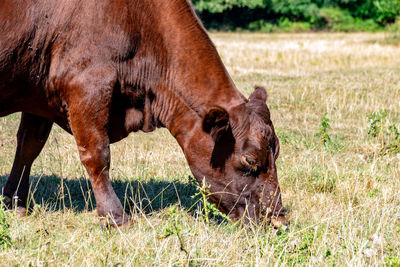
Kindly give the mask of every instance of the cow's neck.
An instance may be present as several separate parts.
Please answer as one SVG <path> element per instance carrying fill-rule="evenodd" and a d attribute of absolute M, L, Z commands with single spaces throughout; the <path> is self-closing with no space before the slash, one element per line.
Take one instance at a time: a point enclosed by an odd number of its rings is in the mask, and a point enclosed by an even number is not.
<path fill-rule="evenodd" d="M 152 0 L 134 2 L 143 6 L 130 9 L 140 11 L 135 16 L 130 38 L 133 42 L 132 49 L 121 58 L 120 70 L 121 78 L 121 88 L 141 100 L 143 91 L 146 96 L 144 106 L 142 131 L 153 131 L 154 126 L 165 125 L 177 139 L 184 149 L 186 141 L 183 133 L 190 131 L 195 125 L 198 130 L 204 115 L 208 108 L 216 105 L 224 108 L 229 112 L 234 107 L 245 102 L 245 97 L 237 90 L 227 72 L 215 48 L 203 27 L 195 15 L 187 0 L 172 0 L 166 1 Z M 143 14 L 143 10 L 152 10 L 151 14 Z"/>
<path fill-rule="evenodd" d="M 241 104 L 246 101 L 244 96 L 237 90 L 227 72 L 214 46 L 209 38 L 200 22 L 195 15 L 187 0 L 178 0 L 164 1 L 154 0 L 155 10 L 157 10 L 158 19 L 155 19 L 156 23 L 150 25 L 155 34 L 151 36 L 149 42 L 154 41 L 153 37 L 155 36 L 160 38 L 155 54 L 162 59 L 156 59 L 158 65 L 162 65 L 163 71 L 166 71 L 161 76 L 164 83 L 162 87 L 175 97 L 179 97 L 184 102 L 186 106 L 195 111 L 201 118 L 210 106 L 217 105 L 225 108 L 228 112 L 231 107 Z M 157 89 L 156 93 L 162 91 Z M 165 92 L 160 92 L 164 95 Z"/>

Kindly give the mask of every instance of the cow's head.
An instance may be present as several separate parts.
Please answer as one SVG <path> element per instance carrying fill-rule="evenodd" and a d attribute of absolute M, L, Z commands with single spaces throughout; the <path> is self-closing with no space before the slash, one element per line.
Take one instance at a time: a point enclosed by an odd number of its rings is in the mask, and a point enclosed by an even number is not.
<path fill-rule="evenodd" d="M 233 107 L 228 111 L 219 107 L 211 107 L 206 113 L 202 121 L 203 134 L 199 134 L 189 142 L 189 150 L 193 152 L 188 155 L 189 164 L 196 178 L 200 182 L 204 179 L 210 187 L 210 193 L 209 198 L 225 213 L 235 220 L 240 219 L 257 221 L 272 218 L 275 225 L 285 220 L 281 199 L 281 194 L 278 182 L 275 162 L 279 154 L 279 142 L 270 119 L 270 113 L 266 103 L 267 94 L 264 88 L 257 87 L 246 103 Z"/>

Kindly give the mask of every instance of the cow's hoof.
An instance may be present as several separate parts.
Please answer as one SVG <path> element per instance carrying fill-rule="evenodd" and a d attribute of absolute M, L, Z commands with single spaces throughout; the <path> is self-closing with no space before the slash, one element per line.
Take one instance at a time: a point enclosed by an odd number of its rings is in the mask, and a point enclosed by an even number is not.
<path fill-rule="evenodd" d="M 134 220 L 129 216 L 125 214 L 124 216 L 118 217 L 116 218 L 112 216 L 101 217 L 100 221 L 102 229 L 121 228 L 129 228 L 134 225 Z"/>
<path fill-rule="evenodd" d="M 7 196 L 3 196 L 3 203 L 6 209 L 7 209 L 11 212 L 15 211 L 16 215 L 19 217 L 23 217 L 27 216 L 27 212 L 28 212 L 26 208 L 21 206 L 16 207 L 13 207 L 13 203 L 12 198 L 11 198 Z"/>

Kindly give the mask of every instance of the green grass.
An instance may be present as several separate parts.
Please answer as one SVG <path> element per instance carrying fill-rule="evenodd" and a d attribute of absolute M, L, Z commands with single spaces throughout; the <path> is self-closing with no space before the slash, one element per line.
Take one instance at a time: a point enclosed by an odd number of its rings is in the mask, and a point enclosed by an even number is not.
<path fill-rule="evenodd" d="M 142 265 L 256 266 L 275 265 L 375 265 L 400 266 L 400 167 L 399 138 L 393 126 L 400 130 L 400 47 L 384 43 L 385 34 L 259 34 L 219 33 L 211 36 L 236 84 L 245 95 L 249 95 L 256 84 L 265 86 L 269 94 L 268 102 L 276 130 L 281 142 L 281 151 L 278 163 L 278 172 L 284 205 L 289 211 L 288 217 L 290 224 L 287 232 L 267 229 L 254 225 L 245 226 L 229 223 L 220 218 L 205 220 L 201 197 L 192 198 L 199 190 L 190 178 L 191 174 L 180 148 L 165 129 L 148 134 L 136 133 L 112 147 L 112 183 L 122 201 L 135 220 L 132 228 L 111 230 L 103 229 L 95 212 L 95 202 L 84 168 L 79 161 L 74 139 L 59 128 L 54 128 L 44 150 L 35 163 L 31 176 L 32 214 L 24 218 L 15 216 L 13 211 L 0 212 L 0 244 L 10 236 L 10 242 L 0 247 L 0 262 L 4 265 Z M 12 165 L 19 114 L 0 118 L 0 188 L 4 185 Z"/>

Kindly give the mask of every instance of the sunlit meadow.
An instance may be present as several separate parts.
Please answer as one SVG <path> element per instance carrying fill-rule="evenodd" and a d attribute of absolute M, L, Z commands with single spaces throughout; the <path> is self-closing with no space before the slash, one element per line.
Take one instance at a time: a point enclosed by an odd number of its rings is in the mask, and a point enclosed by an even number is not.
<path fill-rule="evenodd" d="M 149 134 L 137 133 L 112 146 L 112 181 L 117 193 L 136 222 L 132 227 L 112 230 L 102 227 L 96 214 L 94 200 L 84 167 L 80 163 L 74 139 L 58 127 L 54 127 L 46 146 L 34 165 L 31 175 L 31 211 L 29 216 L 20 219 L 15 212 L 0 210 L 0 265 L 95 265 L 100 266 L 123 265 L 157 266 L 161 265 L 196 266 L 334 265 L 344 266 L 381 265 L 400 266 L 400 46 L 386 40 L 391 37 L 386 34 L 334 34 L 320 33 L 298 34 L 269 34 L 213 33 L 211 37 L 238 88 L 248 97 L 256 84 L 267 88 L 272 119 L 281 142 L 281 153 L 277 164 L 284 205 L 288 210 L 289 226 L 287 230 L 265 229 L 259 226 L 233 224 L 207 214 L 212 213 L 196 194 L 199 190 L 190 178 L 191 174 L 180 148 L 167 130 L 162 129 Z M 14 114 L 0 119 L 0 188 L 4 186 L 11 167 L 16 146 L 16 135 L 20 114 Z"/>

